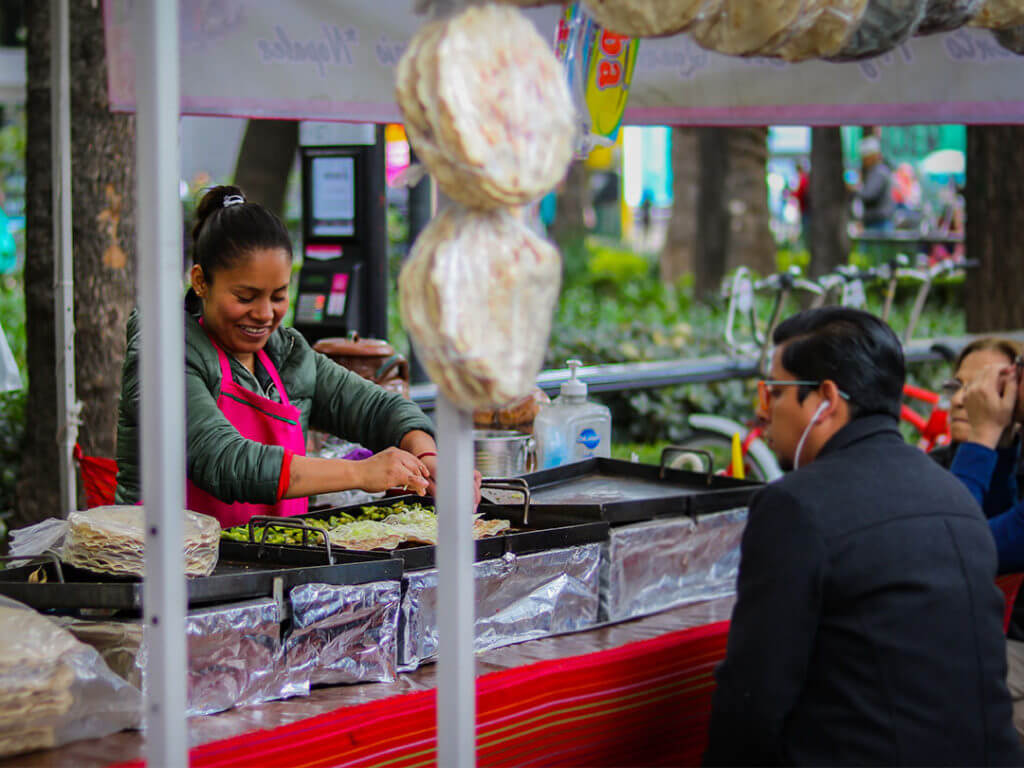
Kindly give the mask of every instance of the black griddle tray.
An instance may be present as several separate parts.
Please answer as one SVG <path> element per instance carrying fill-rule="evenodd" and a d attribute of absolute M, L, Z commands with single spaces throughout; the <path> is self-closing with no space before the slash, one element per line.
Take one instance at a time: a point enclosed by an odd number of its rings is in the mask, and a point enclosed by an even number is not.
<path fill-rule="evenodd" d="M 521 476 L 531 491 L 531 512 L 539 519 L 549 519 L 560 510 L 570 510 L 578 518 L 604 520 L 612 524 L 646 521 L 665 516 L 689 515 L 694 516 L 745 506 L 762 484 L 733 478 L 605 458 L 593 458 Z"/>
<path fill-rule="evenodd" d="M 333 565 L 325 564 L 324 553 L 310 552 L 296 554 L 287 561 L 265 558 L 259 562 L 222 558 L 211 576 L 191 578 L 186 581 L 189 607 L 275 596 L 275 582 L 285 595 L 291 587 L 307 583 L 356 584 L 385 580 L 399 580 L 402 575 L 402 564 L 399 560 L 361 556 L 339 552 Z M 0 569 L 0 593 L 39 610 L 70 612 L 85 608 L 114 610 L 139 613 L 143 606 L 143 582 L 138 578 L 108 576 L 62 564 L 63 583 L 52 561 Z M 45 568 L 47 583 L 28 583 L 29 575 L 41 567 Z"/>
<path fill-rule="evenodd" d="M 524 509 L 522 505 L 481 504 L 479 511 L 487 519 L 506 519 L 511 522 L 513 531 L 475 541 L 475 561 L 499 558 L 507 553 L 523 554 L 607 541 L 609 525 L 605 521 L 586 520 L 569 509 L 562 515 L 548 516 L 542 507 L 536 517 L 533 505 L 529 509 L 529 523 L 524 525 Z M 322 560 L 325 551 L 320 536 L 311 534 L 307 546 L 267 544 L 258 543 L 262 530 L 254 532 L 255 542 L 243 542 L 221 539 L 221 557 L 260 561 L 262 557 L 278 560 L 296 557 L 300 553 L 314 553 Z M 332 547 L 332 553 L 363 557 L 398 558 L 403 562 L 405 571 L 433 568 L 436 564 L 436 547 L 432 545 L 401 545 L 393 551 L 374 550 L 370 551 L 348 550 Z M 392 506 L 398 502 L 415 503 L 433 507 L 433 498 L 409 495 L 386 498 L 363 504 L 317 511 L 285 519 L 293 521 L 305 520 L 315 524 L 319 520 L 345 513 L 351 514 L 366 506 Z"/>

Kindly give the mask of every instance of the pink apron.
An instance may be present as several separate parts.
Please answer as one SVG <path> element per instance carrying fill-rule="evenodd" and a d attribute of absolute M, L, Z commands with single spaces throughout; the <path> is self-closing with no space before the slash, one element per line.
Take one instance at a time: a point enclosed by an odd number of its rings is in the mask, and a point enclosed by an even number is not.
<path fill-rule="evenodd" d="M 298 456 L 305 456 L 305 440 L 302 430 L 299 409 L 290 405 L 287 395 L 276 368 L 262 349 L 256 355 L 275 384 L 282 402 L 278 403 L 248 390 L 234 382 L 227 355 L 211 337 L 211 342 L 217 350 L 222 376 L 221 391 L 217 401 L 218 408 L 243 437 L 263 444 L 280 446 Z M 308 508 L 308 497 L 282 500 L 272 505 L 240 502 L 227 504 L 187 480 L 187 508 L 216 517 L 223 528 L 246 523 L 254 515 L 291 516 L 305 513 Z"/>

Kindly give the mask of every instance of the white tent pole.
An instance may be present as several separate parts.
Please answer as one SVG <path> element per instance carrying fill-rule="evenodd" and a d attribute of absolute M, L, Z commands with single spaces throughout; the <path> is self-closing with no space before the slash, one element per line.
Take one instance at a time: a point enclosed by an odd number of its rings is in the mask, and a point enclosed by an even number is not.
<path fill-rule="evenodd" d="M 437 546 L 439 643 L 439 679 L 437 705 L 438 766 L 470 768 L 475 765 L 475 663 L 474 650 L 475 596 L 473 570 L 475 547 L 472 529 L 473 499 L 473 451 L 471 414 L 460 410 L 444 396 L 439 396 L 436 409 L 439 459 L 438 496 L 439 533 Z"/>
<path fill-rule="evenodd" d="M 138 232 L 138 304 L 141 315 L 141 430 L 142 485 L 147 524 L 144 591 L 145 625 L 147 647 L 145 721 L 148 765 L 173 768 L 187 764 L 186 705 L 185 583 L 183 550 L 184 466 L 184 323 L 182 305 L 182 216 L 179 197 L 179 68 L 178 3 L 171 0 L 136 3 L 135 42 L 137 117 L 136 157 L 138 178 L 137 212 Z"/>
<path fill-rule="evenodd" d="M 75 389 L 74 307 L 72 243 L 72 185 L 71 160 L 69 13 L 68 0 L 50 0 L 51 141 L 54 263 L 54 286 L 58 464 L 61 511 L 64 518 L 77 508 L 77 483 L 73 460 L 73 448 L 77 440 L 79 411 Z"/>

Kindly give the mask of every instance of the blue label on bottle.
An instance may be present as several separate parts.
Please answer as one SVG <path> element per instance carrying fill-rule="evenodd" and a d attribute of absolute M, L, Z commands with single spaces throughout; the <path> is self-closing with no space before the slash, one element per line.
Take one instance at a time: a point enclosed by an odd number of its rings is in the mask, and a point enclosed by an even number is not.
<path fill-rule="evenodd" d="M 589 450 L 593 450 L 600 444 L 600 437 L 594 429 L 590 428 L 586 428 L 580 432 L 576 442 L 583 445 Z"/>

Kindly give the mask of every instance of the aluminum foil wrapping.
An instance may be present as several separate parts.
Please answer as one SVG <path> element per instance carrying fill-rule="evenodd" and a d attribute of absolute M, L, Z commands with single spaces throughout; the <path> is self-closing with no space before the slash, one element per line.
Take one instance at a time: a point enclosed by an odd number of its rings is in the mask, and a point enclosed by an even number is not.
<path fill-rule="evenodd" d="M 401 585 L 397 580 L 355 585 L 304 584 L 291 590 L 292 626 L 285 639 L 283 661 L 287 671 L 287 691 L 290 696 L 308 693 L 310 685 L 394 681 L 397 676 L 398 619 L 401 601 Z"/>
<path fill-rule="evenodd" d="M 289 679 L 281 664 L 280 609 L 274 600 L 268 598 L 190 611 L 185 621 L 189 662 L 186 712 L 188 716 L 210 714 L 237 707 L 255 704 L 287 696 Z M 71 620 L 66 620 L 66 627 L 82 641 L 96 648 L 112 670 L 138 689 L 143 689 L 147 652 L 142 626 L 139 622 Z"/>
<path fill-rule="evenodd" d="M 602 545 L 600 617 L 602 621 L 619 621 L 651 614 L 670 607 L 728 595 L 734 591 L 739 562 L 739 546 L 747 515 L 746 508 L 700 516 L 696 522 L 689 518 L 679 517 L 612 528 L 608 542 Z"/>
<path fill-rule="evenodd" d="M 475 651 L 480 651 L 587 627 L 597 621 L 600 544 L 590 544 L 581 546 L 521 555 L 509 554 L 499 559 L 479 562 L 474 565 L 475 598 Z M 402 602 L 402 615 L 400 659 L 403 670 L 415 669 L 419 664 L 435 659 L 438 649 L 437 588 L 437 570 L 406 573 L 407 586 Z"/>
<path fill-rule="evenodd" d="M 273 599 L 267 598 L 248 602 L 191 611 L 186 618 L 186 632 L 189 658 L 187 715 L 210 714 L 237 707 L 255 704 L 282 697 L 284 679 L 277 661 L 280 654 L 280 608 Z"/>

